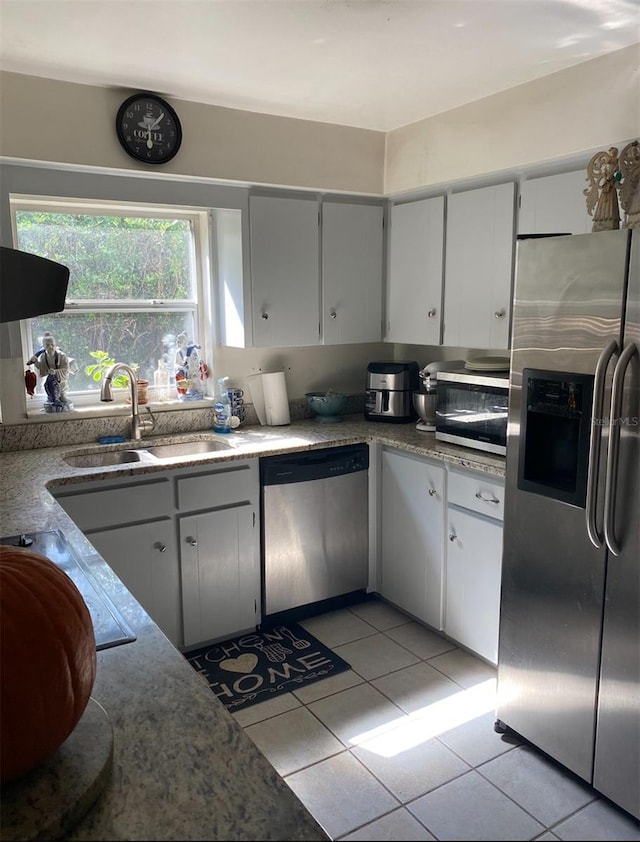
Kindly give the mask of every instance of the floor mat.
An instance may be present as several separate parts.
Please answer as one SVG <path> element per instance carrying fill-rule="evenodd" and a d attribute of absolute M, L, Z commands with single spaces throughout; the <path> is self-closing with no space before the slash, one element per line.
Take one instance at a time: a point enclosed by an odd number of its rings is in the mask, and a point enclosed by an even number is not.
<path fill-rule="evenodd" d="M 203 675 L 215 695 L 230 711 L 236 711 L 350 669 L 350 665 L 296 623 L 287 623 L 264 631 L 246 634 L 185 653 L 185 657 L 196 671 Z"/>

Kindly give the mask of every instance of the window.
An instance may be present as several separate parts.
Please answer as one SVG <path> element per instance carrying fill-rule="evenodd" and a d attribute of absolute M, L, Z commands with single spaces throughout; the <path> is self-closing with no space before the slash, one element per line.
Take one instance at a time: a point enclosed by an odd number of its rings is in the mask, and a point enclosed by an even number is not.
<path fill-rule="evenodd" d="M 176 355 L 183 333 L 189 344 L 202 345 L 211 316 L 203 290 L 202 256 L 206 253 L 208 218 L 206 211 L 165 208 L 11 198 L 17 248 L 63 263 L 71 269 L 64 312 L 27 319 L 23 326 L 26 356 L 39 352 L 46 332 L 53 333 L 57 345 L 73 362 L 68 380 L 68 394 L 74 403 L 96 402 L 101 361 L 115 360 L 133 366 L 139 379 L 152 380 L 159 360 L 163 360 L 174 384 Z M 43 377 L 35 394 L 44 398 Z M 208 356 L 206 347 L 198 353 L 202 360 Z"/>

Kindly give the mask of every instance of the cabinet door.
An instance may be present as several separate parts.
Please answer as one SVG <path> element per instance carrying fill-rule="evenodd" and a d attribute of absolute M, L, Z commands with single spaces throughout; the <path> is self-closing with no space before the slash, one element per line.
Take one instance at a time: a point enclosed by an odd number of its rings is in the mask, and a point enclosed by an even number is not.
<path fill-rule="evenodd" d="M 392 206 L 390 215 L 389 258 L 389 273 L 387 285 L 385 340 L 395 342 L 436 345 L 441 343 L 444 224 L 444 196 Z"/>
<path fill-rule="evenodd" d="M 381 206 L 325 202 L 322 206 L 322 320 L 324 344 L 359 343 L 381 341 L 382 300 L 383 210 Z"/>
<path fill-rule="evenodd" d="M 255 509 L 250 506 L 237 506 L 179 518 L 179 530 L 185 647 L 233 635 L 255 627 L 259 621 L 258 609 L 260 594 L 259 545 L 256 540 Z"/>
<path fill-rule="evenodd" d="M 382 454 L 381 529 L 381 595 L 399 607 L 436 629 L 442 629 L 443 539 L 443 518 L 444 468 L 423 460 L 384 450 Z"/>
<path fill-rule="evenodd" d="M 172 519 L 167 518 L 161 520 L 88 533 L 87 537 L 117 575 L 176 647 L 182 646 L 182 626 L 179 567 Z"/>
<path fill-rule="evenodd" d="M 277 347 L 317 345 L 320 339 L 319 223 L 317 202 L 313 200 L 275 197 L 251 196 L 250 201 L 250 232 L 254 344 L 259 347 Z"/>
<path fill-rule="evenodd" d="M 444 345 L 467 348 L 492 349 L 508 349 L 511 305 L 511 291 L 514 232 L 514 183 L 507 183 L 453 194 L 449 197 L 447 214 L 444 313 Z"/>
<path fill-rule="evenodd" d="M 592 220 L 587 212 L 585 197 L 583 191 L 587 185 L 585 171 L 581 170 L 544 177 L 525 180 L 521 187 L 518 220 L 518 234 L 560 233 L 577 234 L 592 232 Z"/>
<path fill-rule="evenodd" d="M 447 635 L 494 664 L 497 662 L 501 579 L 502 555 L 502 524 L 449 506 L 448 513 L 448 537 L 447 541 L 445 631 Z"/>

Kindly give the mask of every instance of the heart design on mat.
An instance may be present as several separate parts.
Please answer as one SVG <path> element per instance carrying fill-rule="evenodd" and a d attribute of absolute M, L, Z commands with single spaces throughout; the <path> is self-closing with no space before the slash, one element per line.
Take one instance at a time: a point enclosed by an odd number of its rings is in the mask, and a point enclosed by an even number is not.
<path fill-rule="evenodd" d="M 219 666 L 226 671 L 250 674 L 258 663 L 258 658 L 255 654 L 245 653 L 235 658 L 228 659 L 220 662 Z"/>

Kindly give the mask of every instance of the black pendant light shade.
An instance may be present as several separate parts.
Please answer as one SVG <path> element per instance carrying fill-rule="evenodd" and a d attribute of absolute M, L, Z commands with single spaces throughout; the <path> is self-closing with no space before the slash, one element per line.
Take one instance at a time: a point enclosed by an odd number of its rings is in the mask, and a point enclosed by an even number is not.
<path fill-rule="evenodd" d="M 0 324 L 39 315 L 63 311 L 70 273 L 69 268 L 61 264 L 30 253 L 5 247 L 0 247 Z"/>

